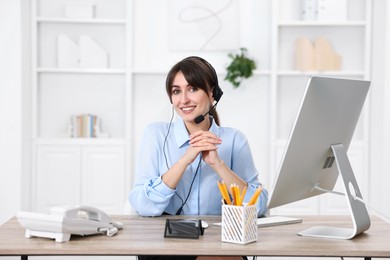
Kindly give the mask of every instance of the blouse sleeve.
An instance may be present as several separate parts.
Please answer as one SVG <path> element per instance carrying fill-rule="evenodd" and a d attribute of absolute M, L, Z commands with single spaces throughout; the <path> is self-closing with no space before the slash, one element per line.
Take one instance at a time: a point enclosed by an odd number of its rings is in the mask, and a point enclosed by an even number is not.
<path fill-rule="evenodd" d="M 138 156 L 136 172 L 133 189 L 130 192 L 128 198 L 131 205 L 137 212 L 139 214 L 143 216 L 157 216 L 162 214 L 168 205 L 171 197 L 174 195 L 175 190 L 171 189 L 162 181 L 161 176 L 164 173 L 162 168 L 161 161 L 162 148 L 160 144 L 161 142 L 159 135 L 162 126 L 157 127 L 157 125 L 149 125 L 146 129 L 143 136 Z"/>
<path fill-rule="evenodd" d="M 243 202 L 248 202 L 255 191 L 261 184 L 259 181 L 259 174 L 255 166 L 252 154 L 250 148 L 249 144 L 244 134 L 239 131 L 237 131 L 233 141 L 233 145 L 232 149 L 233 151 L 231 164 L 231 169 L 245 181 L 248 183 L 248 188 Z M 257 202 L 258 216 L 264 215 L 267 211 L 268 192 L 264 187 Z"/>

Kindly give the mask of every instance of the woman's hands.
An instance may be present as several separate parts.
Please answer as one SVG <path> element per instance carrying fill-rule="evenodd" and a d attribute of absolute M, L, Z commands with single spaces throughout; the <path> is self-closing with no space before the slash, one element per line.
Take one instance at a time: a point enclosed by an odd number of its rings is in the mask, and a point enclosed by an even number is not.
<path fill-rule="evenodd" d="M 242 189 L 247 186 L 247 183 L 243 180 L 235 173 L 228 167 L 225 164 L 219 157 L 217 150 L 222 141 L 218 136 L 209 131 L 198 131 L 190 135 L 190 146 L 188 150 L 196 151 L 194 161 L 196 157 L 201 151 L 203 160 L 214 169 L 214 170 L 218 175 L 220 179 L 224 180 L 225 183 L 230 186 L 232 183 L 239 185 L 240 189 Z"/>
<path fill-rule="evenodd" d="M 219 146 L 222 142 L 221 139 L 210 131 L 204 131 L 200 130 L 190 135 L 190 145 L 183 156 L 163 175 L 163 181 L 172 189 L 176 187 L 188 165 L 192 163 L 201 152 L 203 161 L 212 167 L 220 179 L 224 180 L 227 185 L 236 184 L 242 189 L 248 184 L 243 180 L 227 166 L 225 164 L 220 158 L 217 151 Z"/>
<path fill-rule="evenodd" d="M 188 150 L 191 150 L 188 152 L 193 152 L 195 156 L 193 160 L 195 159 L 197 155 L 201 152 L 202 153 L 202 157 L 205 162 L 211 166 L 217 165 L 220 161 L 217 151 L 218 146 L 222 143 L 221 139 L 210 131 L 204 131 L 200 130 L 190 135 L 190 143 L 189 141 L 190 146 Z"/>
<path fill-rule="evenodd" d="M 208 131 L 198 131 L 190 136 L 190 145 L 183 156 L 162 176 L 162 179 L 166 185 L 173 189 L 175 188 L 182 177 L 185 170 L 197 157 L 202 152 L 202 159 L 213 168 L 223 163 L 220 159 L 217 152 L 217 145 L 222 143 L 221 139 L 214 134 Z"/>

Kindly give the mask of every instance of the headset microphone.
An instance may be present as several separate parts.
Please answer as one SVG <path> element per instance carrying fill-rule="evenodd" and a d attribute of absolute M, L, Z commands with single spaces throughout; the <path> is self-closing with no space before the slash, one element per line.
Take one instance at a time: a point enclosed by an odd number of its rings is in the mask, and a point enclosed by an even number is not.
<path fill-rule="evenodd" d="M 194 121 L 197 124 L 199 124 L 204 121 L 206 115 L 210 113 L 216 106 L 218 104 L 219 100 L 210 108 L 210 110 L 208 112 L 203 115 L 200 115 L 195 118 Z"/>

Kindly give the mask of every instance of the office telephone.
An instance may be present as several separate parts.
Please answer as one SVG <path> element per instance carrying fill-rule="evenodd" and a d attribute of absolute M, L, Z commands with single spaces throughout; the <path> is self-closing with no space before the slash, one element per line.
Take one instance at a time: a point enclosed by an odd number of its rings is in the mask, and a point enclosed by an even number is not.
<path fill-rule="evenodd" d="M 20 211 L 16 215 L 19 222 L 26 230 L 25 235 L 26 238 L 37 237 L 42 237 L 54 239 L 57 242 L 62 242 L 69 241 L 72 234 L 83 236 L 95 234 L 105 234 L 108 236 L 113 236 L 123 227 L 121 223 L 112 221 L 110 216 L 97 208 L 83 205 L 84 206 L 63 206 L 50 208 L 50 214 L 44 214 Z"/>

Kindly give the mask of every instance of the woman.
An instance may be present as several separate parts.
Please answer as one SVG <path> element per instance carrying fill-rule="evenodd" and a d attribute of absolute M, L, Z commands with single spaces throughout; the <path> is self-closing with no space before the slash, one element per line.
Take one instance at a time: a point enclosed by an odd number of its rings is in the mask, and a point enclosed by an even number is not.
<path fill-rule="evenodd" d="M 258 176 L 246 138 L 241 132 L 233 128 L 221 127 L 215 107 L 222 95 L 215 70 L 207 61 L 199 57 L 192 56 L 184 59 L 173 66 L 167 76 L 166 83 L 166 90 L 169 98 L 178 116 L 176 122 L 150 124 L 146 129 L 141 146 L 135 180 L 134 188 L 129 194 L 129 202 L 141 216 L 158 216 L 163 214 L 180 215 L 221 215 L 221 195 L 217 185 L 217 180 L 223 180 L 228 187 L 232 184 L 237 184 L 241 190 L 247 187 L 244 203 L 248 201 L 259 185 Z M 258 216 L 265 214 L 267 210 L 267 192 L 264 188 L 257 202 Z"/>

